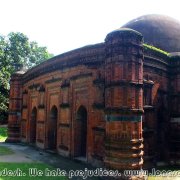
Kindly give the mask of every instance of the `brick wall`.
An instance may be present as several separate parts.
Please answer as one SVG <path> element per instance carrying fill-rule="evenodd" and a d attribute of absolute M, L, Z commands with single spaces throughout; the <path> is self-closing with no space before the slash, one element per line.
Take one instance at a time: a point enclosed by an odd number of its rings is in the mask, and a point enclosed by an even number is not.
<path fill-rule="evenodd" d="M 90 163 L 97 166 L 105 164 L 107 167 L 117 169 L 138 169 L 142 167 L 153 167 L 156 161 L 163 160 L 168 161 L 170 155 L 168 146 L 170 141 L 166 139 L 169 132 L 168 127 L 170 123 L 171 115 L 178 111 L 179 104 L 177 100 L 178 94 L 178 75 L 174 77 L 172 82 L 171 72 L 174 70 L 170 63 L 169 58 L 155 54 L 150 50 L 143 51 L 143 43 L 141 34 L 135 31 L 126 29 L 122 29 L 108 34 L 104 43 L 94 45 L 81 48 L 55 57 L 33 68 L 22 75 L 17 73 L 12 76 L 11 83 L 9 112 L 9 136 L 8 141 L 19 141 L 31 143 L 41 148 L 53 150 L 64 156 L 71 158 L 76 158 L 81 155 Z M 169 87 L 173 87 L 176 93 L 172 94 Z M 169 92 L 174 97 L 169 100 Z"/>

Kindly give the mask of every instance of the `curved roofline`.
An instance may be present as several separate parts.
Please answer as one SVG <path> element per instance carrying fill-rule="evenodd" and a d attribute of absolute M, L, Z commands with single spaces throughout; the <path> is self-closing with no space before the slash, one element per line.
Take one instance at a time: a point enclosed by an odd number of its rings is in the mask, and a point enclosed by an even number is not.
<path fill-rule="evenodd" d="M 33 67 L 26 72 L 24 73 L 26 74 L 40 67 L 41 66 L 46 65 L 52 63 L 53 60 L 57 60 L 57 58 L 62 58 L 68 55 L 70 55 L 79 51 L 88 49 L 93 48 L 96 46 L 100 46 L 104 44 L 105 43 L 98 43 L 96 44 L 88 45 L 75 49 L 71 50 L 61 54 L 55 56 L 51 58 L 46 60 L 39 64 Z"/>
<path fill-rule="evenodd" d="M 77 49 L 72 50 L 59 55 L 53 57 L 45 61 L 34 67 L 30 69 L 26 72 L 24 73 L 23 77 L 25 78 L 30 75 L 32 74 L 44 72 L 43 74 L 45 74 L 45 68 L 49 68 L 53 66 L 55 66 L 55 68 L 57 68 L 56 66 L 59 66 L 59 63 L 63 64 L 63 67 L 66 67 L 67 64 L 71 64 L 75 63 L 73 60 L 73 59 L 77 59 L 77 58 L 81 59 L 83 56 L 88 54 L 89 53 L 89 56 L 94 54 L 91 54 L 88 51 L 92 49 L 101 48 L 105 47 L 104 46 L 104 43 L 99 43 L 97 44 L 89 45 L 81 47 Z M 73 63 L 70 63 L 68 62 L 71 61 L 72 59 L 72 62 Z M 82 61 L 81 63 L 83 64 Z M 98 53 L 97 54 L 98 56 Z"/>

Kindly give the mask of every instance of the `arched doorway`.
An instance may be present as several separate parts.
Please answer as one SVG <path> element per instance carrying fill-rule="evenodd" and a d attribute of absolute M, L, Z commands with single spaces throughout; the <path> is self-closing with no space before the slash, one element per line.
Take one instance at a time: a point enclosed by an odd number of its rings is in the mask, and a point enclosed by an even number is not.
<path fill-rule="evenodd" d="M 36 127 L 37 115 L 37 111 L 36 107 L 34 107 L 31 113 L 30 126 L 30 143 L 34 144 L 35 142 L 36 144 Z"/>
<path fill-rule="evenodd" d="M 75 123 L 75 132 L 74 139 L 75 137 L 74 141 L 75 157 L 86 157 L 87 145 L 87 111 L 85 107 L 83 106 L 82 106 L 78 109 L 76 118 Z"/>
<path fill-rule="evenodd" d="M 52 150 L 56 150 L 57 142 L 57 121 L 58 111 L 56 106 L 53 106 L 50 112 L 48 127 L 48 149 Z"/>

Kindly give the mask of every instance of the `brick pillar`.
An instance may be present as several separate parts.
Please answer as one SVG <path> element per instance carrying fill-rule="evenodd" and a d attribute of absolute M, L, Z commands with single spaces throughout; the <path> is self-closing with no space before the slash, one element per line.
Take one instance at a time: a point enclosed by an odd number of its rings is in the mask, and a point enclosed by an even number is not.
<path fill-rule="evenodd" d="M 180 66 L 180 55 L 174 54 L 172 53 L 170 57 L 170 63 L 171 67 L 172 67 L 170 72 L 169 93 L 169 106 L 168 110 L 170 110 L 170 119 L 168 124 L 166 126 L 169 128 L 164 129 L 165 140 L 167 141 L 167 137 L 169 142 L 168 146 L 170 146 L 167 149 L 167 142 L 166 144 L 166 148 L 164 149 L 169 151 L 166 155 L 167 160 L 173 165 L 179 165 L 180 167 L 180 95 L 179 97 L 180 91 L 180 70 L 179 72 Z"/>
<path fill-rule="evenodd" d="M 10 91 L 9 104 L 9 108 L 8 125 L 8 137 L 6 140 L 6 142 L 19 142 L 20 140 L 20 123 L 21 117 L 22 99 L 22 85 L 21 83 L 23 72 L 19 71 L 15 73 L 11 76 L 10 85 Z"/>
<path fill-rule="evenodd" d="M 105 72 L 105 111 L 106 129 L 105 152 L 105 164 L 107 168 L 113 169 L 117 169 L 121 170 L 126 169 L 140 169 L 143 163 L 142 154 L 143 156 L 143 151 L 142 124 L 143 102 L 143 89 L 142 91 L 143 83 L 143 38 L 141 34 L 133 30 L 129 29 L 119 29 L 108 34 L 105 40 L 106 49 Z"/>

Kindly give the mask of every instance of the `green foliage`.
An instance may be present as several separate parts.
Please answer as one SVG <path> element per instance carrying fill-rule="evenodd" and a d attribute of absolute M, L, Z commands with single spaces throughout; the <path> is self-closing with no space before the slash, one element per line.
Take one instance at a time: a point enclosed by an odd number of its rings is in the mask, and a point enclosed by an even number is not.
<path fill-rule="evenodd" d="M 9 56 L 13 64 L 18 64 L 16 65 L 24 66 L 29 69 L 30 68 L 42 62 L 43 61 L 48 59 L 52 57 L 53 55 L 48 53 L 47 48 L 38 46 L 38 43 L 34 41 L 32 42 L 30 42 L 27 36 L 22 33 L 15 33 L 13 32 L 8 35 L 8 44 Z"/>
<path fill-rule="evenodd" d="M 45 47 L 40 47 L 37 42 L 30 42 L 27 36 L 22 33 L 16 32 L 18 33 L 10 32 L 7 37 L 3 36 L 0 36 L 0 122 L 7 118 L 8 101 L 9 93 L 9 82 L 11 74 L 15 72 L 18 68 L 23 67 L 26 69 L 28 69 L 52 57 L 53 55 L 48 53 L 47 48 Z"/>
<path fill-rule="evenodd" d="M 156 47 L 146 44 L 143 44 L 144 48 L 146 49 L 150 49 L 163 54 L 168 56 L 169 54 L 169 53 Z"/>
<path fill-rule="evenodd" d="M 49 54 L 46 47 L 39 47 L 37 43 L 38 42 L 33 42 L 35 41 L 31 42 L 30 41 L 31 54 L 30 52 L 29 60 L 30 60 L 28 65 L 29 67 L 33 65 L 35 65 L 39 64 L 45 60 L 49 59 L 49 58 L 53 57 L 53 54 Z M 32 65 L 31 64 L 32 63 Z"/>
<path fill-rule="evenodd" d="M 7 136 L 7 128 L 5 127 L 0 127 L 0 142 L 4 142 L 6 140 Z"/>

